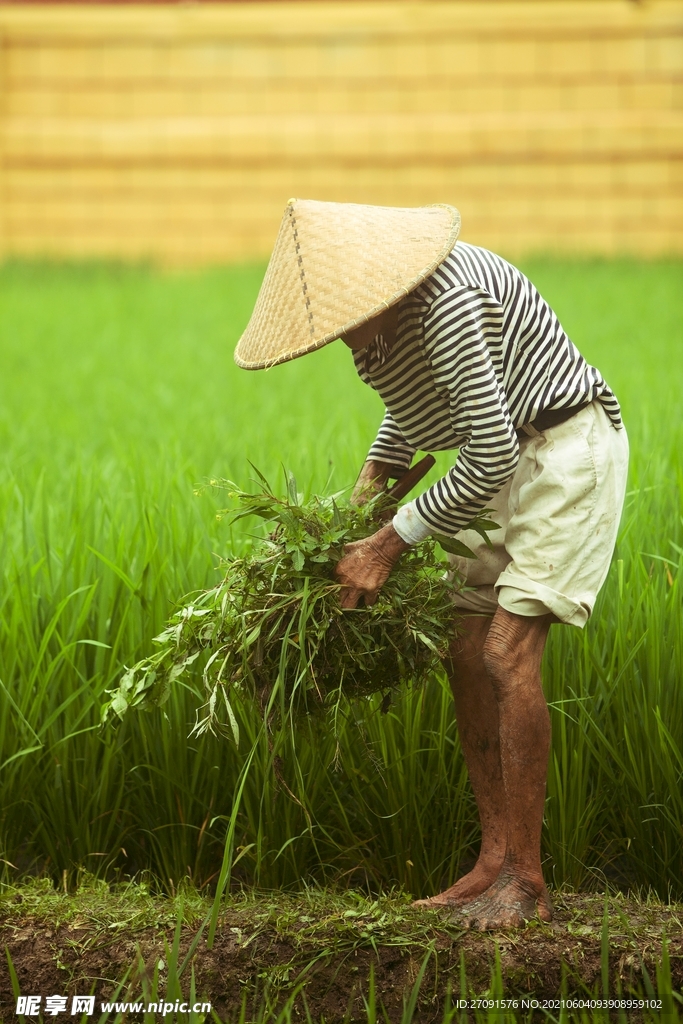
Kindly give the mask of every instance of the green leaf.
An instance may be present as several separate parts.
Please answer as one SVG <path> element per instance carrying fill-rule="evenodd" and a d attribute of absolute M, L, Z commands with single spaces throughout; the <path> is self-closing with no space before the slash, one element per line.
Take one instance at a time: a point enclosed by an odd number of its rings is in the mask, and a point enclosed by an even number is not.
<path fill-rule="evenodd" d="M 128 703 L 125 697 L 121 692 L 116 692 L 109 704 L 110 710 L 122 720 L 128 708 Z"/>
<path fill-rule="evenodd" d="M 231 704 L 224 689 L 223 690 L 223 696 L 230 726 L 236 746 L 239 747 L 240 732 L 238 723 Z"/>
<path fill-rule="evenodd" d="M 422 641 L 427 647 L 435 653 L 438 653 L 438 649 L 432 640 L 426 635 L 420 631 L 416 631 L 416 637 Z"/>
<path fill-rule="evenodd" d="M 462 542 L 457 539 L 438 534 L 432 534 L 433 538 L 437 541 L 441 548 L 448 553 L 467 558 L 475 558 L 477 557 L 473 551 Z"/>
<path fill-rule="evenodd" d="M 303 552 L 299 549 L 295 549 L 292 553 L 292 563 L 294 567 L 297 571 L 301 571 L 304 567 L 305 561 L 305 557 Z"/>
<path fill-rule="evenodd" d="M 249 464 L 256 474 L 264 489 L 267 494 L 272 494 L 272 489 L 268 481 L 265 477 L 255 465 L 249 460 Z"/>
<path fill-rule="evenodd" d="M 485 518 L 474 520 L 472 527 L 481 531 L 488 532 L 501 529 L 500 525 L 492 520 Z"/>
<path fill-rule="evenodd" d="M 335 529 L 338 530 L 344 526 L 343 518 L 337 505 L 333 497 L 331 504 L 332 504 L 332 523 Z"/>

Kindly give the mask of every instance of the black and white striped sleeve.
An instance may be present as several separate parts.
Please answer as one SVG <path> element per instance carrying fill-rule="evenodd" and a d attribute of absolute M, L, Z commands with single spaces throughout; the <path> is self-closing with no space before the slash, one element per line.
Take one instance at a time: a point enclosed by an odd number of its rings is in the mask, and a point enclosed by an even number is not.
<path fill-rule="evenodd" d="M 453 535 L 463 528 L 514 473 L 519 457 L 519 445 L 505 396 L 501 391 L 486 340 L 487 329 L 498 321 L 504 314 L 497 302 L 489 295 L 467 289 L 459 289 L 435 301 L 424 324 L 424 343 L 437 391 L 448 398 L 451 420 L 455 433 L 466 438 L 451 470 L 412 503 L 419 518 L 433 531 Z"/>
<path fill-rule="evenodd" d="M 387 463 L 405 471 L 409 468 L 416 449 L 410 445 L 403 435 L 389 412 L 387 411 L 381 424 L 376 438 L 369 451 L 367 458 Z"/>

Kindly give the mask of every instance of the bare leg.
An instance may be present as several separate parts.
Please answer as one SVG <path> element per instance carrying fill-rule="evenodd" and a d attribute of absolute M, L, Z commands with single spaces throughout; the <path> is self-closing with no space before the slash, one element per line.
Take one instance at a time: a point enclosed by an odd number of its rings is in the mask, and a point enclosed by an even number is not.
<path fill-rule="evenodd" d="M 484 645 L 492 621 L 491 617 L 470 615 L 466 618 L 465 633 L 454 640 L 447 669 L 454 698 L 459 736 L 479 814 L 482 832 L 480 853 L 474 868 L 448 889 L 438 895 L 415 903 L 424 906 L 458 906 L 472 900 L 487 890 L 497 877 L 504 861 L 507 836 L 507 816 L 500 755 L 498 702 L 484 663 Z"/>
<path fill-rule="evenodd" d="M 483 660 L 497 700 L 499 719 L 500 754 L 507 815 L 507 838 L 504 861 L 496 880 L 484 893 L 462 909 L 463 919 L 468 926 L 483 930 L 518 926 L 538 913 L 543 920 L 552 920 L 552 908 L 543 878 L 540 859 L 540 845 L 550 741 L 550 720 L 541 685 L 540 666 L 549 627 L 554 618 L 550 615 L 535 618 L 518 616 L 499 608 L 492 622 L 484 645 Z"/>

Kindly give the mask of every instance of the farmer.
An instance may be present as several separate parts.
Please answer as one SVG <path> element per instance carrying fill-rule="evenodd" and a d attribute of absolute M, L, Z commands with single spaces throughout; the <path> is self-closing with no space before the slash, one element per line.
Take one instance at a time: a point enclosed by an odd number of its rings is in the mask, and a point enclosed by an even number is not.
<path fill-rule="evenodd" d="M 259 369 L 305 354 L 339 338 L 352 350 L 358 376 L 381 396 L 387 410 L 353 493 L 360 502 L 406 472 L 416 451 L 459 450 L 447 474 L 397 512 L 392 521 L 367 538 L 349 545 L 337 568 L 343 607 L 373 602 L 401 554 L 434 532 L 460 538 L 478 557 L 449 557 L 467 585 L 454 596 L 457 613 L 466 616 L 466 631 L 453 641 L 447 667 L 454 698 L 459 734 L 481 821 L 481 849 L 475 866 L 447 890 L 417 905 L 456 908 L 466 926 L 483 930 L 518 926 L 536 915 L 550 921 L 553 912 L 541 869 L 540 846 L 550 739 L 549 716 L 541 685 L 541 660 L 550 625 L 556 621 L 584 627 L 608 571 L 624 496 L 629 449 L 618 402 L 599 372 L 587 363 L 567 336 L 551 308 L 521 271 L 490 251 L 457 241 L 460 219 L 456 209 L 447 206 L 401 209 L 291 200 L 254 311 L 234 356 L 240 366 Z M 476 532 L 462 529 L 485 506 L 499 526 L 489 549 Z"/>

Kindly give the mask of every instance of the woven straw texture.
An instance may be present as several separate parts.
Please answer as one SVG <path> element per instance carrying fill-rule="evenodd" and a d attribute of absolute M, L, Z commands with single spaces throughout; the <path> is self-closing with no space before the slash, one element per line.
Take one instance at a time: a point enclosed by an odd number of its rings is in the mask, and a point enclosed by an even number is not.
<path fill-rule="evenodd" d="M 275 245 L 251 318 L 235 350 L 235 362 L 244 369 L 262 369 L 301 356 L 332 341 L 391 306 L 420 283 L 440 265 L 454 247 L 460 229 L 460 215 L 453 206 L 438 205 L 416 208 L 398 208 L 301 200 L 289 200 Z"/>

